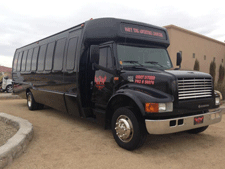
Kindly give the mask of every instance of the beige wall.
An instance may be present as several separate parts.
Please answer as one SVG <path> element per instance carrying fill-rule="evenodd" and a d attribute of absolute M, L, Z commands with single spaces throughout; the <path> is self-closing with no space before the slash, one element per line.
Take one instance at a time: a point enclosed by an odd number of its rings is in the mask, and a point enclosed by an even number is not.
<path fill-rule="evenodd" d="M 196 58 L 197 58 L 200 64 L 200 71 L 204 72 L 209 73 L 209 68 L 210 64 L 214 57 L 215 57 L 216 67 L 216 83 L 218 79 L 219 69 L 219 67 L 221 63 L 222 63 L 224 67 L 225 63 L 225 43 L 215 40 L 199 34 L 184 29 L 173 25 L 165 26 L 165 27 L 168 31 L 168 32 L 170 40 L 170 45 L 168 49 L 168 51 L 172 60 L 174 67 L 176 66 L 176 53 L 180 51 L 182 51 L 182 60 L 181 69 L 189 70 L 193 70 L 194 65 Z M 195 53 L 195 58 L 193 58 L 193 53 Z M 204 55 L 206 56 L 206 60 L 204 60 Z M 222 62 L 222 58 L 223 60 L 223 64 Z"/>

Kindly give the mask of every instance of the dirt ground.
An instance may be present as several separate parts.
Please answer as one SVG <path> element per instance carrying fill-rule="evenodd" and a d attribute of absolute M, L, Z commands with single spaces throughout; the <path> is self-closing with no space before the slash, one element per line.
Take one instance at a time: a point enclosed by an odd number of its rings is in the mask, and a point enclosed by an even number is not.
<path fill-rule="evenodd" d="M 4 121 L 3 123 L 0 119 L 0 147 L 5 144 L 8 140 L 9 139 L 13 136 L 15 135 L 18 130 L 14 127 L 12 125 L 6 124 Z"/>
<path fill-rule="evenodd" d="M 91 168 L 102 169 L 119 168 L 133 169 L 142 168 L 155 169 L 188 169 L 192 168 L 205 169 L 223 169 L 225 165 L 225 120 L 217 124 L 211 125 L 204 133 L 196 135 L 187 134 L 186 132 L 181 133 L 157 136 L 149 135 L 144 145 L 137 150 L 130 152 L 118 147 L 114 140 L 110 130 L 104 130 L 101 126 L 79 118 L 75 118 L 50 108 L 38 111 L 29 111 L 26 106 L 26 100 L 0 100 L 0 111 L 29 120 L 34 125 L 34 137 L 25 153 L 14 161 L 10 166 L 5 169 L 62 169 L 66 168 L 81 169 Z"/>

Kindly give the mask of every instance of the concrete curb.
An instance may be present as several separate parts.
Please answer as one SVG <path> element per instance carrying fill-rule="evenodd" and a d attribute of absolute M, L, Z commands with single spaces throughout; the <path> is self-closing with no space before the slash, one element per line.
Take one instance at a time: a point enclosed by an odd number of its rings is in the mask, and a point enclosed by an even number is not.
<path fill-rule="evenodd" d="M 0 100 L 11 99 L 22 99 L 17 95 L 12 95 L 12 93 L 0 93 Z"/>
<path fill-rule="evenodd" d="M 12 163 L 14 159 L 20 156 L 26 149 L 29 143 L 32 139 L 33 135 L 33 125 L 28 121 L 21 118 L 10 115 L 4 113 L 0 113 L 0 121 L 2 121 L 15 127 L 18 129 L 17 133 L 11 138 L 2 146 L 0 148 L 0 169 L 2 169 L 6 166 Z"/>

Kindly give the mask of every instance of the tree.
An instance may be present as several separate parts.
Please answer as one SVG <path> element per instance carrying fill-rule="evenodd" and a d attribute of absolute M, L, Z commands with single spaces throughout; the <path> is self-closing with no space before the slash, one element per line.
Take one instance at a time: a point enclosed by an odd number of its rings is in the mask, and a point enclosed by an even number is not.
<path fill-rule="evenodd" d="M 192 69 L 199 71 L 200 69 L 199 61 L 196 59 L 195 61 L 194 68 Z"/>
<path fill-rule="evenodd" d="M 213 78 L 213 83 L 215 83 L 216 69 L 216 65 L 215 61 L 212 61 L 210 64 L 210 71 L 209 72 L 210 74 Z"/>
<path fill-rule="evenodd" d="M 223 66 L 222 67 L 222 63 L 219 68 L 219 76 L 218 83 L 222 83 L 224 78 L 224 72 L 225 70 Z"/>

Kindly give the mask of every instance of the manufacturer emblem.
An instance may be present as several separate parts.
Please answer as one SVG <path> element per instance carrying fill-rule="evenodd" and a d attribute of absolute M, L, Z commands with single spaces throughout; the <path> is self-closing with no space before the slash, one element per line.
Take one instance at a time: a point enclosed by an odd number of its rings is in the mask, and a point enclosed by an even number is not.
<path fill-rule="evenodd" d="M 198 108 L 202 108 L 209 107 L 209 105 L 207 104 L 205 105 L 198 105 Z"/>

